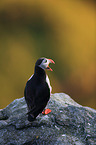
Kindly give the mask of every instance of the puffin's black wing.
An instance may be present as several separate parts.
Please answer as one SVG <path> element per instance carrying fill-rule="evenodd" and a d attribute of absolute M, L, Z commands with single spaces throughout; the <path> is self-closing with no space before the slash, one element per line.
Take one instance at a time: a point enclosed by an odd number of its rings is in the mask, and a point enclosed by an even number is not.
<path fill-rule="evenodd" d="M 29 112 L 35 107 L 34 104 L 34 96 L 31 95 L 31 97 L 29 93 L 28 95 L 28 92 L 27 83 L 24 91 L 24 94 L 25 98 L 28 108 L 28 112 Z"/>
<path fill-rule="evenodd" d="M 47 83 L 45 82 L 47 81 L 43 81 L 43 82 L 39 80 L 38 82 L 37 77 L 36 79 L 34 75 L 31 79 L 31 80 L 28 81 L 26 85 L 24 95 L 25 93 L 25 98 L 28 108 L 28 119 L 29 121 L 33 121 L 39 114 L 40 113 L 41 113 L 46 106 L 48 101 L 50 97 L 50 90 Z"/>
<path fill-rule="evenodd" d="M 34 84 L 31 82 L 34 82 L 34 77 L 31 78 L 31 79 L 27 81 L 24 92 L 25 99 L 28 107 L 28 112 L 30 112 L 35 106 L 34 100 L 35 98 L 35 93 Z"/>

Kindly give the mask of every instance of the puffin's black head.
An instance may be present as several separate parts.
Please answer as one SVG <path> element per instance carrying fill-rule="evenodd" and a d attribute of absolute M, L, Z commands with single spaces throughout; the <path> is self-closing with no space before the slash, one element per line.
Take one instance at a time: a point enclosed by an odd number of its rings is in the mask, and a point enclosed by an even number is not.
<path fill-rule="evenodd" d="M 52 71 L 53 71 L 49 66 L 50 63 L 54 63 L 55 65 L 55 63 L 52 59 L 48 59 L 43 57 L 39 59 L 38 59 L 35 65 L 36 66 L 37 66 L 45 70 L 46 69 Z"/>

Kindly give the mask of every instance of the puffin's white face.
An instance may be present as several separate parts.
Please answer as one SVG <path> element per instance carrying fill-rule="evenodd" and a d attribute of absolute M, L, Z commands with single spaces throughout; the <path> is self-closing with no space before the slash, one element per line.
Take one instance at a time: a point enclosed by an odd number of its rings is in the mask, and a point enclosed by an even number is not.
<path fill-rule="evenodd" d="M 49 69 L 47 70 L 53 71 L 49 66 L 50 63 L 54 63 L 55 65 L 55 62 L 51 59 L 44 58 L 40 65 L 38 66 L 45 70 L 45 69 Z"/>

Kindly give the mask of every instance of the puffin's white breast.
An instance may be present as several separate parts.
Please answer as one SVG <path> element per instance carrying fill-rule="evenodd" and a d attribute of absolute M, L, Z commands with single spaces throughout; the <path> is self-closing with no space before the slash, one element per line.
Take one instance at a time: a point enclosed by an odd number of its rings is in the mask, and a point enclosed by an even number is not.
<path fill-rule="evenodd" d="M 50 81 L 47 74 L 46 77 L 46 81 L 49 87 L 50 91 L 51 94 L 52 88 L 50 84 Z"/>
<path fill-rule="evenodd" d="M 32 79 L 30 78 L 32 78 L 34 74 L 32 75 L 31 76 L 28 80 L 28 81 Z"/>

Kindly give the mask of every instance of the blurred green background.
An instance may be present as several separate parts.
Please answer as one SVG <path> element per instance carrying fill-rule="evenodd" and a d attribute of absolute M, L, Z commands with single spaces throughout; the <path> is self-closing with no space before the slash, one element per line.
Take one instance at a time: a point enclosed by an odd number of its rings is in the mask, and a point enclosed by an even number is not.
<path fill-rule="evenodd" d="M 96 16 L 96 10 L 95 8 L 96 2 L 92 0 L 22 0 L 0 0 L 0 108 L 3 108 L 15 99 L 23 96 L 24 89 L 26 82 L 31 75 L 34 71 L 34 65 L 36 61 L 39 57 L 43 57 L 52 58 L 56 64 L 51 66 L 54 71 L 52 72 L 47 71 L 50 78 L 53 89 L 52 93 L 59 92 L 64 92 L 70 95 L 74 100 L 83 105 L 92 107 L 96 109 Z"/>

